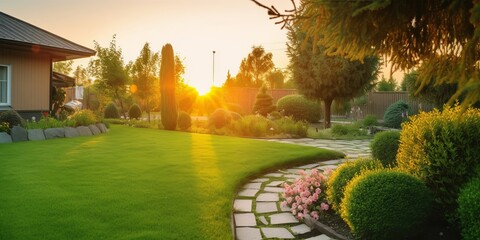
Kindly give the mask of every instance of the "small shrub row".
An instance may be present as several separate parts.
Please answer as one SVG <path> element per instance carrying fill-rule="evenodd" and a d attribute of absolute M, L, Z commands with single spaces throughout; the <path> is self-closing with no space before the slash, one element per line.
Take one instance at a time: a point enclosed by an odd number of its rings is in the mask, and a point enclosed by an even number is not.
<path fill-rule="evenodd" d="M 360 127 L 357 123 L 354 123 L 350 124 L 337 124 L 332 126 L 331 130 L 333 135 L 336 136 L 365 136 L 367 135 L 367 131 L 364 131 L 366 130 L 360 128 Z"/>

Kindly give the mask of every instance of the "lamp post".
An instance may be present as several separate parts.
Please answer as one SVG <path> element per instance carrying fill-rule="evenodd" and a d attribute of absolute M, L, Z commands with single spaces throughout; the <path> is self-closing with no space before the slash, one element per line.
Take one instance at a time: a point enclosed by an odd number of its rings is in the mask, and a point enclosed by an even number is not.
<path fill-rule="evenodd" d="M 215 53 L 217 52 L 213 51 L 213 63 L 212 78 L 212 86 L 214 85 L 215 73 Z"/>

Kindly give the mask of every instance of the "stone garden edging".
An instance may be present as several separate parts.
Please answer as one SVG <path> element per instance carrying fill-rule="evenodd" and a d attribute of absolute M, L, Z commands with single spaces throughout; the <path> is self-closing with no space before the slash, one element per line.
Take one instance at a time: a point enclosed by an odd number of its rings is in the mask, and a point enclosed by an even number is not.
<path fill-rule="evenodd" d="M 26 141 L 39 141 L 58 138 L 70 138 L 84 136 L 92 136 L 101 134 L 109 132 L 104 123 L 98 123 L 85 126 L 80 126 L 75 128 L 71 127 L 58 128 L 38 129 L 26 129 L 22 127 L 18 126 L 13 127 L 10 134 L 4 132 L 0 132 L 0 144 L 5 143 L 19 142 Z"/>

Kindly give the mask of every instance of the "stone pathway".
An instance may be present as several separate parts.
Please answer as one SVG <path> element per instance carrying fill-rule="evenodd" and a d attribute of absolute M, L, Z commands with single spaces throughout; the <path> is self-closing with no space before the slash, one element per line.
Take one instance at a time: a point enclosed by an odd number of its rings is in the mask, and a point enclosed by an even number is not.
<path fill-rule="evenodd" d="M 327 168 L 334 169 L 340 164 L 346 160 L 338 159 L 310 164 L 288 169 L 282 169 L 275 172 L 269 173 L 251 181 L 245 185 L 234 200 L 233 226 L 234 226 L 236 239 L 241 240 L 270 239 L 274 238 L 281 239 L 331 240 L 331 238 L 315 230 L 312 230 L 302 222 L 296 219 L 291 213 L 289 207 L 281 207 L 283 189 L 282 184 L 286 182 L 291 183 L 301 175 L 297 173 L 301 170 L 318 169 L 322 171 Z M 355 140 L 351 141 L 337 140 L 295 139 L 271 139 L 267 141 L 273 141 L 303 145 L 342 151 L 347 154 L 347 158 L 355 158 L 370 155 L 369 140 Z"/>

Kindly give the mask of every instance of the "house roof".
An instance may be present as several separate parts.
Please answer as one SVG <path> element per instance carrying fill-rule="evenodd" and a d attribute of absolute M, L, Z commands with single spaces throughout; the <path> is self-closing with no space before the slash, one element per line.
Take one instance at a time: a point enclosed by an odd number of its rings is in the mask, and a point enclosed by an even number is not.
<path fill-rule="evenodd" d="M 54 61 L 59 61 L 87 57 L 95 55 L 96 52 L 93 50 L 75 43 L 21 20 L 4 13 L 0 11 L 0 47 L 7 47 L 37 52 L 43 52 L 52 55 Z"/>
<path fill-rule="evenodd" d="M 56 72 L 52 72 L 52 78 L 53 86 L 58 87 L 71 87 L 75 86 L 75 78 L 69 76 L 61 73 Z"/>

